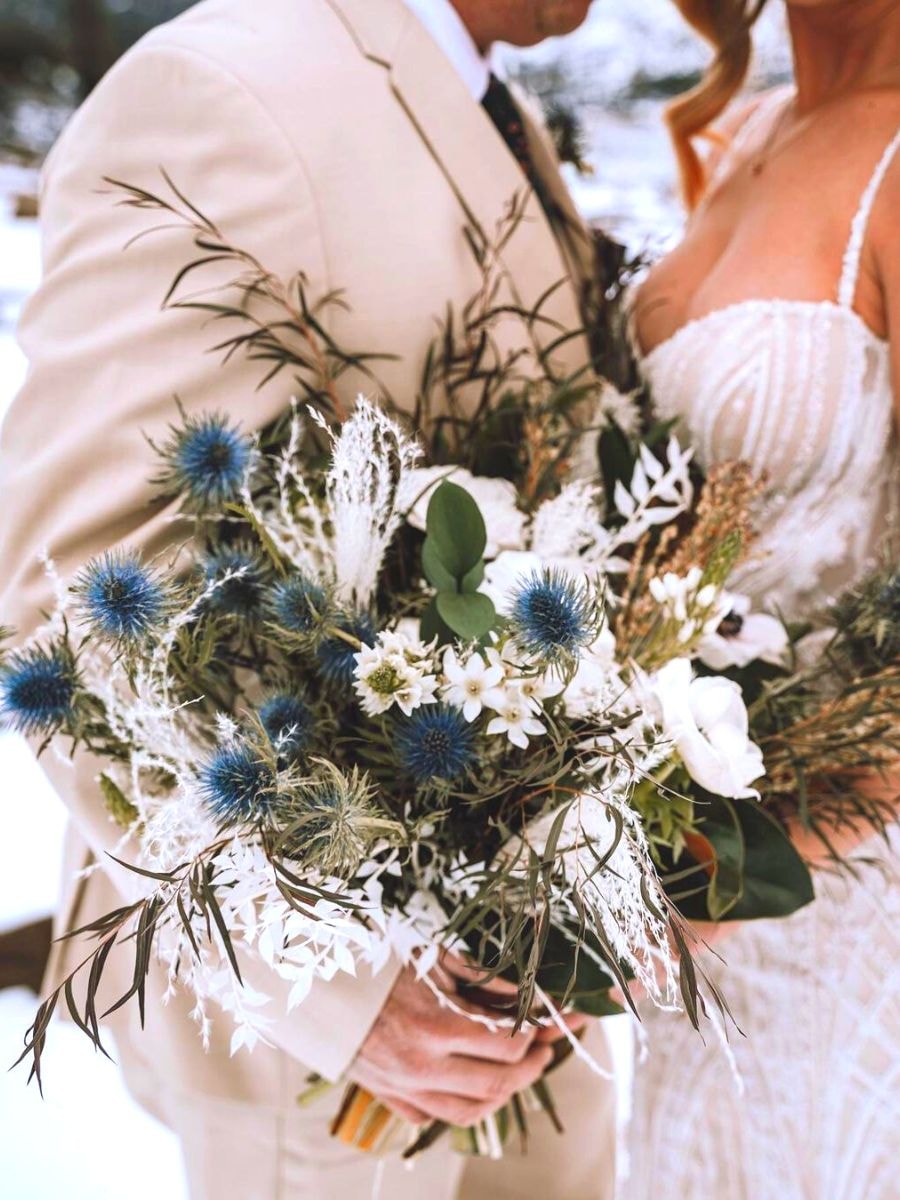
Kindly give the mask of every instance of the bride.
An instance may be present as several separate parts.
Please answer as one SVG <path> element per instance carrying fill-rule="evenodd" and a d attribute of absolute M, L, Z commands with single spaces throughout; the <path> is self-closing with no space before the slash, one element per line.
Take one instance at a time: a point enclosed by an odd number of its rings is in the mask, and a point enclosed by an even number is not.
<path fill-rule="evenodd" d="M 797 82 L 734 109 L 712 135 L 711 128 L 744 80 L 750 54 L 750 27 L 760 5 L 743 0 L 678 0 L 684 16 L 718 49 L 713 68 L 697 90 L 673 104 L 669 116 L 691 216 L 683 242 L 650 272 L 634 301 L 633 326 L 643 372 L 661 417 L 679 417 L 704 462 L 744 458 L 768 481 L 757 521 L 761 536 L 733 584 L 761 607 L 777 607 L 790 618 L 826 617 L 829 599 L 861 575 L 884 543 L 899 493 L 895 430 L 900 412 L 900 4 L 895 0 L 786 0 Z M 746 1037 L 731 1039 L 740 1090 L 718 1044 L 703 1045 L 682 1022 L 647 1013 L 647 1053 L 638 1067 L 631 1131 L 629 1198 L 665 1200 L 888 1200 L 898 1195 L 896 1150 L 900 1116 L 900 905 L 888 848 L 869 831 L 845 827 L 834 834 L 842 849 L 882 868 L 858 866 L 854 873 L 817 872 L 817 902 L 787 921 L 746 923 L 718 946 L 728 969 L 707 956 Z M 824 867 L 821 841 L 798 832 L 797 843 L 810 860 Z M 712 156 L 702 161 L 692 139 L 710 132 Z"/>

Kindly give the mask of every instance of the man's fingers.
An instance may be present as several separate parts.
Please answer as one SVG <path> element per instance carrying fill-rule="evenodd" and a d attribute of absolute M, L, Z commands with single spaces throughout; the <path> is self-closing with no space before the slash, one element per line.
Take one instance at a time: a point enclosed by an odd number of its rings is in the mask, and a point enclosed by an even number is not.
<path fill-rule="evenodd" d="M 431 1091 L 450 1094 L 468 1099 L 483 1100 L 499 1107 L 514 1094 L 526 1088 L 542 1075 L 553 1060 L 553 1052 L 548 1046 L 531 1047 L 520 1061 L 512 1063 L 490 1062 L 483 1059 L 452 1055 L 429 1081 Z"/>
<path fill-rule="evenodd" d="M 429 1117 L 427 1113 L 400 1097 L 388 1095 L 382 1095 L 377 1098 L 393 1112 L 416 1126 L 421 1126 L 429 1123 L 433 1118 Z"/>
<path fill-rule="evenodd" d="M 527 1054 L 535 1040 L 536 1032 L 533 1027 L 526 1027 L 514 1033 L 510 1027 L 489 1028 L 467 1017 L 459 1017 L 452 1034 L 452 1044 L 454 1053 L 468 1057 L 509 1064 L 520 1062 Z"/>
<path fill-rule="evenodd" d="M 478 1123 L 504 1106 L 515 1094 L 528 1088 L 542 1076 L 552 1061 L 553 1055 L 550 1047 L 540 1046 L 534 1048 L 522 1063 L 514 1067 L 501 1068 L 475 1060 L 451 1059 L 452 1067 L 446 1079 L 456 1087 L 465 1089 L 463 1094 L 436 1089 L 412 1094 L 412 1103 L 436 1119 L 465 1127 Z M 442 1078 L 433 1080 L 433 1084 L 438 1085 L 446 1081 Z"/>
<path fill-rule="evenodd" d="M 484 968 L 479 967 L 448 951 L 443 951 L 440 961 L 446 971 L 460 982 L 497 996 L 517 997 L 518 989 L 516 984 L 500 977 L 491 978 Z"/>
<path fill-rule="evenodd" d="M 555 1044 L 566 1036 L 555 1021 L 540 1028 L 536 1036 L 536 1042 Z M 563 1023 L 571 1033 L 576 1034 L 585 1029 L 591 1023 L 591 1018 L 584 1014 L 576 1013 L 567 1013 L 562 1016 Z"/>

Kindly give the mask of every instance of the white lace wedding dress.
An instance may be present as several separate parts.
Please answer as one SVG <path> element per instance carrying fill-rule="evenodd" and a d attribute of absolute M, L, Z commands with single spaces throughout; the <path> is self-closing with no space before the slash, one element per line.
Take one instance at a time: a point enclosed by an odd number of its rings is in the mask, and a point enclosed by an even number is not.
<path fill-rule="evenodd" d="M 900 908 L 896 860 L 880 839 L 860 849 L 860 855 L 880 859 L 879 867 L 860 867 L 859 879 L 818 876 L 815 902 L 788 920 L 747 923 L 720 946 L 726 967 L 704 954 L 704 966 L 720 984 L 745 1035 L 729 1039 L 743 1087 L 739 1092 L 718 1040 L 708 1034 L 705 1045 L 684 1020 L 656 1012 L 645 1013 L 646 1054 L 637 1065 L 628 1150 L 630 1174 L 622 1193 L 629 1200 L 898 1200 L 900 1196 Z M 824 610 L 829 597 L 861 575 L 882 541 L 899 490 L 888 344 L 867 327 L 853 306 L 871 208 L 888 169 L 900 167 L 900 130 L 876 169 L 853 223 L 836 300 L 819 303 L 763 300 L 738 303 L 689 323 L 644 358 L 643 367 L 661 417 L 681 417 L 703 463 L 740 457 L 766 473 L 770 484 L 757 522 L 763 535 L 733 584 L 763 608 L 775 604 L 792 617 Z M 773 105 L 764 103 L 750 124 L 773 119 Z"/>

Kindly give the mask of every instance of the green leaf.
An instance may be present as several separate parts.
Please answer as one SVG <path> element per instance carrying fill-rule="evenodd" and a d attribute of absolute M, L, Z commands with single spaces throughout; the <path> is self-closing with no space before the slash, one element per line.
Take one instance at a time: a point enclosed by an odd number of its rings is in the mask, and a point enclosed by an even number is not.
<path fill-rule="evenodd" d="M 462 579 L 483 557 L 486 544 L 486 527 L 478 506 L 467 491 L 446 479 L 435 491 L 429 503 L 426 521 L 428 537 L 433 541 L 434 551 L 447 571 L 456 579 Z"/>
<path fill-rule="evenodd" d="M 485 573 L 485 564 L 483 558 L 461 579 L 459 590 L 463 593 L 468 594 L 475 593 L 481 585 L 484 579 Z"/>
<path fill-rule="evenodd" d="M 812 879 L 804 862 L 777 822 L 754 800 L 727 801 L 703 792 L 698 812 L 704 813 L 697 829 L 714 848 L 716 859 L 714 876 L 708 888 L 679 902 L 679 909 L 687 919 L 747 920 L 787 916 L 814 900 Z"/>
<path fill-rule="evenodd" d="M 433 538 L 427 537 L 423 545 L 422 552 L 422 568 L 428 582 L 440 591 L 453 592 L 460 590 L 457 578 L 447 570 L 439 556 Z"/>
<path fill-rule="evenodd" d="M 437 638 L 439 645 L 449 645 L 454 639 L 453 632 L 440 617 L 435 600 L 433 599 L 422 615 L 420 623 L 420 637 L 426 644 Z"/>
<path fill-rule="evenodd" d="M 494 605 L 488 597 L 478 593 L 464 595 L 442 591 L 436 598 L 436 609 L 440 617 L 457 636 L 466 640 L 476 640 L 486 635 L 494 625 L 497 615 Z"/>
<path fill-rule="evenodd" d="M 745 844 L 744 884 L 742 897 L 728 915 L 735 920 L 787 916 L 813 901 L 815 896 L 812 878 L 804 861 L 778 823 L 756 801 L 738 800 L 733 803 Z"/>
<path fill-rule="evenodd" d="M 726 800 L 720 800 L 718 817 L 708 824 L 705 820 L 702 825 L 702 832 L 714 846 L 715 860 L 707 898 L 709 916 L 714 920 L 722 920 L 738 903 L 743 893 L 745 873 L 745 846 L 743 834 L 733 806 Z"/>
<path fill-rule="evenodd" d="M 598 455 L 601 475 L 608 508 L 615 512 L 613 500 L 616 484 L 620 481 L 626 488 L 631 480 L 636 462 L 636 456 L 627 438 L 616 425 L 610 425 L 598 439 Z"/>

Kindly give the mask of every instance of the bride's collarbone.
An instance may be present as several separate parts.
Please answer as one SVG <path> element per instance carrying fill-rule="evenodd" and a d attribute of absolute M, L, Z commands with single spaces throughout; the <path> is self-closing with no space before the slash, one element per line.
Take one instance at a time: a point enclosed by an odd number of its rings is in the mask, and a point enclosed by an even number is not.
<path fill-rule="evenodd" d="M 680 244 L 651 270 L 636 297 L 635 312 L 639 343 L 648 351 L 667 341 L 683 327 L 721 310 L 756 301 L 791 302 L 828 305 L 836 301 L 850 225 L 857 200 L 851 187 L 840 186 L 828 205 L 810 203 L 808 189 L 792 188 L 779 191 L 759 189 L 755 196 L 737 193 L 728 182 L 707 200 L 693 217 Z M 858 314 L 875 335 L 883 338 L 886 322 L 883 299 L 868 253 L 864 257 L 857 306 Z"/>

